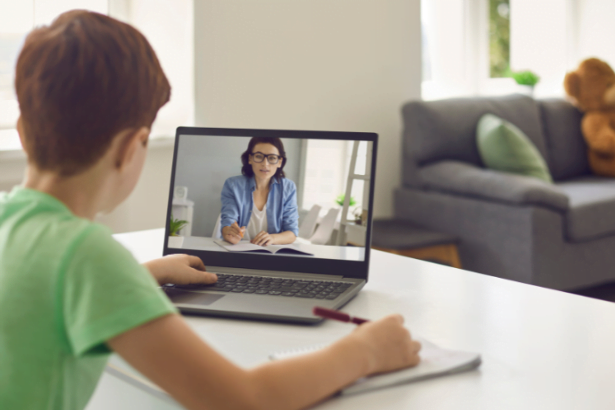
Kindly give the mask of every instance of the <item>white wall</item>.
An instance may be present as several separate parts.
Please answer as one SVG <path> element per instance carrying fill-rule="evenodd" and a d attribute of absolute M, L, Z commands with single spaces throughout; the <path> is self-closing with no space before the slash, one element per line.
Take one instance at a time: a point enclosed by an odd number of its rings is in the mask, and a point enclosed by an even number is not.
<path fill-rule="evenodd" d="M 98 217 L 97 221 L 103 223 L 111 228 L 115 233 L 163 227 L 165 222 L 173 152 L 172 141 L 152 141 L 141 177 L 134 191 L 126 201 L 110 214 Z M 10 191 L 14 186 L 22 183 L 26 164 L 25 156 L 21 150 L 16 152 L 0 152 L 0 191 Z"/>
<path fill-rule="evenodd" d="M 170 184 L 173 150 L 173 142 L 167 139 L 162 141 L 151 141 L 146 161 L 139 182 L 128 199 L 111 213 L 107 215 L 99 216 L 96 221 L 103 223 L 111 228 L 116 233 L 165 227 L 165 222 Z"/>
<path fill-rule="evenodd" d="M 25 172 L 26 161 L 24 151 L 15 151 L 13 152 L 0 152 L 0 192 L 5 191 L 10 191 L 14 186 L 19 184 L 22 182 Z"/>
<path fill-rule="evenodd" d="M 407 100 L 420 98 L 421 71 L 420 22 L 420 0 L 258 0 L 196 0 L 194 5 L 195 19 L 195 59 L 196 107 L 195 120 L 197 125 L 218 127 L 372 131 L 380 134 L 376 188 L 375 212 L 378 217 L 392 215 L 392 190 L 399 185 L 401 169 L 401 128 L 400 107 Z"/>

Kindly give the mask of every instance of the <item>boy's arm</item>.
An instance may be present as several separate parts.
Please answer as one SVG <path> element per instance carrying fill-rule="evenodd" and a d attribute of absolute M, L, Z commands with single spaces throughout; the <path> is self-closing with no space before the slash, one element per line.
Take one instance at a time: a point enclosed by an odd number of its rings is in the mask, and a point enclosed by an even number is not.
<path fill-rule="evenodd" d="M 393 315 L 377 321 L 363 324 L 348 336 L 327 348 L 311 354 L 291 359 L 267 363 L 251 370 L 243 370 L 224 358 L 201 340 L 178 315 L 167 315 L 121 334 L 107 342 L 109 346 L 135 368 L 166 391 L 188 409 L 295 409 L 304 408 L 325 398 L 361 377 L 371 373 L 387 371 L 417 364 L 420 345 L 410 339 L 409 333 L 402 325 L 403 319 L 398 315 Z"/>

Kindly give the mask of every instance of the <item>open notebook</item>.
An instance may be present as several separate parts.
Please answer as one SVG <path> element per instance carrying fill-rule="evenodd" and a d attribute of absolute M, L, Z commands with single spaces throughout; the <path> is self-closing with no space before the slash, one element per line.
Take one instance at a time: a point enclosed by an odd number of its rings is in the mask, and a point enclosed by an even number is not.
<path fill-rule="evenodd" d="M 286 245 L 276 245 L 262 246 L 253 244 L 248 241 L 241 241 L 237 244 L 231 244 L 223 240 L 215 240 L 214 243 L 231 252 L 242 252 L 265 253 L 275 254 L 279 253 L 298 254 L 310 256 L 314 256 L 314 254 L 305 251 L 292 244 Z"/>
<path fill-rule="evenodd" d="M 480 354 L 444 349 L 440 348 L 430 342 L 423 339 L 416 339 L 421 342 L 422 348 L 420 353 L 421 359 L 420 364 L 414 367 L 397 371 L 363 378 L 341 391 L 342 395 L 355 394 L 386 387 L 409 383 L 436 377 L 444 376 L 474 369 L 480 365 L 481 359 Z M 271 354 L 268 358 L 275 360 L 291 357 L 312 352 L 325 347 L 325 345 L 320 345 Z"/>

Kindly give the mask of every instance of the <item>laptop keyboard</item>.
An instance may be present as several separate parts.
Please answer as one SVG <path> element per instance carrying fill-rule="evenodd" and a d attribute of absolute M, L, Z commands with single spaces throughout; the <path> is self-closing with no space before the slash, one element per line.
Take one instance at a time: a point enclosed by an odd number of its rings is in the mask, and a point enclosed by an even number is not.
<path fill-rule="evenodd" d="M 215 283 L 210 285 L 197 284 L 189 285 L 178 285 L 168 284 L 163 286 L 179 289 L 206 290 L 234 293 L 244 293 L 260 295 L 272 295 L 290 297 L 308 298 L 333 300 L 353 285 L 352 283 L 336 281 L 306 280 L 299 280 L 275 277 L 258 276 L 254 276 L 231 274 L 217 274 L 219 280 Z"/>

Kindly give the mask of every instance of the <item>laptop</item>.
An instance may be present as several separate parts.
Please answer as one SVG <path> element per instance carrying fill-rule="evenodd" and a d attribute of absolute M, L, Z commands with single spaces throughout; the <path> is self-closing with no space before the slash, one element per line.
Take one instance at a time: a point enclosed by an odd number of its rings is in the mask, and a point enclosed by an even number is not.
<path fill-rule="evenodd" d="M 209 271 L 218 274 L 218 282 L 210 285 L 163 285 L 163 289 L 181 313 L 224 317 L 313 324 L 324 320 L 311 314 L 314 305 L 337 310 L 355 297 L 368 280 L 373 202 L 378 137 L 375 133 L 179 127 L 176 132 L 163 255 L 184 253 L 200 257 Z M 271 246 L 254 245 L 251 241 L 262 231 L 280 235 L 277 240 L 284 243 Z M 257 201 L 253 190 L 257 184 L 269 184 L 269 193 L 262 209 L 263 196 Z M 228 237 L 229 227 L 234 223 L 244 228 L 240 235 Z"/>

